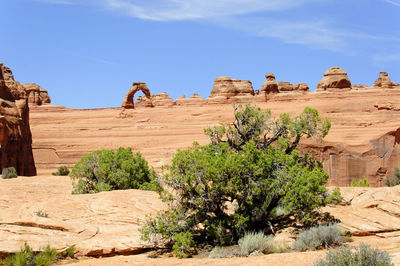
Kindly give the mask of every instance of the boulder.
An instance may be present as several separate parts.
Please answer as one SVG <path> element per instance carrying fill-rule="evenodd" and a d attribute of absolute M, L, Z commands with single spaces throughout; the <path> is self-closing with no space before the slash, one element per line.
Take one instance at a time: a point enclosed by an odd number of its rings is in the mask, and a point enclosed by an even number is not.
<path fill-rule="evenodd" d="M 400 86 L 398 83 L 394 82 L 393 83 L 389 77 L 387 72 L 380 72 L 378 79 L 377 79 L 372 87 L 375 88 L 400 88 Z"/>
<path fill-rule="evenodd" d="M 207 100 L 208 103 L 219 103 L 232 102 L 241 101 L 239 100 L 254 96 L 254 92 L 252 84 L 249 80 L 232 79 L 226 76 L 223 76 L 216 79 L 212 90 Z"/>
<path fill-rule="evenodd" d="M 18 175 L 31 176 L 37 175 L 32 150 L 32 137 L 29 122 L 29 113 L 28 98 L 25 89 L 20 83 L 15 81 L 11 70 L 0 62 L 0 168 L 14 167 L 17 171 Z"/>
<path fill-rule="evenodd" d="M 305 83 L 297 83 L 293 84 L 293 89 L 294 91 L 303 92 L 309 92 L 309 86 Z"/>
<path fill-rule="evenodd" d="M 156 107 L 157 106 L 171 106 L 175 105 L 174 101 L 173 100 L 170 96 L 168 96 L 166 92 L 162 92 L 164 93 L 159 93 L 155 95 L 152 95 L 151 99 L 152 105 Z"/>
<path fill-rule="evenodd" d="M 287 92 L 292 91 L 294 90 L 293 85 L 289 82 L 281 81 L 279 82 L 278 83 L 278 91 L 281 92 Z"/>
<path fill-rule="evenodd" d="M 278 84 L 276 81 L 274 74 L 270 73 L 265 74 L 266 80 L 262 86 L 260 90 L 260 94 L 264 94 L 277 93 L 279 92 L 278 85 Z"/>
<path fill-rule="evenodd" d="M 322 80 L 318 83 L 317 87 L 317 91 L 346 91 L 351 90 L 352 85 L 346 71 L 338 67 L 332 67 L 326 71 Z"/>
<path fill-rule="evenodd" d="M 34 83 L 25 83 L 23 85 L 26 91 L 28 98 L 28 103 L 32 105 L 36 105 L 49 104 L 51 103 L 51 101 L 47 91 L 40 86 Z"/>

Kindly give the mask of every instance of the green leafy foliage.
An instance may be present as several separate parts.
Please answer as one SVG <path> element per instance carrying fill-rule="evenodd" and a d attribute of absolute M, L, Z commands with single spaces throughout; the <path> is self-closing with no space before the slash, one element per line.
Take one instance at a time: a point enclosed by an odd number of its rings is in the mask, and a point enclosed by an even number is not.
<path fill-rule="evenodd" d="M 2 177 L 3 179 L 7 179 L 16 178 L 18 175 L 16 169 L 13 167 L 7 167 L 9 168 L 4 168 L 2 171 Z"/>
<path fill-rule="evenodd" d="M 235 121 L 231 126 L 221 126 L 205 129 L 205 133 L 210 137 L 211 144 L 204 146 L 196 144 L 187 149 L 178 151 L 174 157 L 166 175 L 161 178 L 162 184 L 169 189 L 160 192 L 161 197 L 169 204 L 170 208 L 149 219 L 143 226 L 141 230 L 143 240 L 152 241 L 157 244 L 171 247 L 175 242 L 174 237 L 175 233 L 192 232 L 194 242 L 198 244 L 206 243 L 220 246 L 234 244 L 247 232 L 269 231 L 271 227 L 271 222 L 281 208 L 288 213 L 298 213 L 300 217 L 304 217 L 315 209 L 328 203 L 328 194 L 325 187 L 328 177 L 321 164 L 315 161 L 307 154 L 302 156 L 296 149 L 301 137 L 325 137 L 330 127 L 330 122 L 319 117 L 318 112 L 311 108 L 307 108 L 298 117 L 292 118 L 285 113 L 277 119 L 272 119 L 270 111 L 247 105 L 234 109 Z"/>
<path fill-rule="evenodd" d="M 389 187 L 391 187 L 396 186 L 400 184 L 400 170 L 399 168 L 395 168 L 393 173 L 392 176 L 393 177 L 388 177 L 385 181 L 385 185 Z"/>
<path fill-rule="evenodd" d="M 364 177 L 364 178 L 357 181 L 358 180 L 353 180 L 351 181 L 351 185 L 349 186 L 354 187 L 370 187 L 370 183 L 368 181 L 366 177 Z"/>
<path fill-rule="evenodd" d="M 327 203 L 332 204 L 339 204 L 343 202 L 344 200 L 340 192 L 340 188 L 338 187 L 336 187 L 333 191 L 329 193 L 329 195 L 327 199 Z"/>
<path fill-rule="evenodd" d="M 57 260 L 57 251 L 49 246 L 46 246 L 42 251 L 35 255 L 31 248 L 26 243 L 23 248 L 21 248 L 20 252 L 8 257 L 4 260 L 3 260 L 2 264 L 8 266 L 26 266 L 30 265 L 45 266 L 51 265 L 53 263 Z"/>
<path fill-rule="evenodd" d="M 68 175 L 70 172 L 68 168 L 66 167 L 68 166 L 60 166 L 57 171 L 52 173 L 53 176 L 68 176 Z"/>
<path fill-rule="evenodd" d="M 72 169 L 70 176 L 73 181 L 74 194 L 94 193 L 102 191 L 106 191 L 122 189 L 135 189 L 154 190 L 158 189 L 158 184 L 155 172 L 152 168 L 149 168 L 147 161 L 142 157 L 140 153 L 133 154 L 131 148 L 124 148 L 120 147 L 116 152 L 109 150 L 98 150 L 83 156 L 77 164 Z"/>
<path fill-rule="evenodd" d="M 193 240 L 193 236 L 191 232 L 179 232 L 181 233 L 176 233 L 173 235 L 173 239 L 174 243 L 173 248 L 174 255 L 179 258 L 186 258 L 190 256 L 192 254 L 190 253 L 195 247 L 195 243 Z"/>
<path fill-rule="evenodd" d="M 390 266 L 394 265 L 391 261 L 391 257 L 387 252 L 376 249 L 372 249 L 367 245 L 361 244 L 359 248 L 343 247 L 338 248 L 340 249 L 329 251 L 325 258 L 318 261 L 313 265 L 318 266 L 334 266 L 338 265 L 361 266 Z"/>
<path fill-rule="evenodd" d="M 319 225 L 321 226 L 313 227 L 302 232 L 297 239 L 293 244 L 293 249 L 301 251 L 311 250 L 315 250 L 323 248 L 327 248 L 337 246 L 339 246 L 347 240 L 346 237 L 342 236 L 342 233 L 340 229 L 337 225 Z"/>

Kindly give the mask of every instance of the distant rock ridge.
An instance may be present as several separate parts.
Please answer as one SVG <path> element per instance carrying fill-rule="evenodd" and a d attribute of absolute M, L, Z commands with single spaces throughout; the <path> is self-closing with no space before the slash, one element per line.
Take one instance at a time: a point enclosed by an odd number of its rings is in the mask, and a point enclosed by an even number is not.
<path fill-rule="evenodd" d="M 24 87 L 19 82 L 15 81 L 11 69 L 0 63 L 0 169 L 2 170 L 8 167 L 14 167 L 17 171 L 18 175 L 31 176 L 37 175 L 32 150 L 32 136 L 29 121 L 29 115 L 28 96 Z"/>
<path fill-rule="evenodd" d="M 302 94 L 311 92 L 309 86 L 305 83 L 291 83 L 287 81 L 277 81 L 274 73 L 267 73 L 265 76 L 266 80 L 259 90 L 254 90 L 251 81 L 247 80 L 233 79 L 227 76 L 222 76 L 215 79 L 213 87 L 210 94 L 205 101 L 199 94 L 194 94 L 191 98 L 187 98 L 183 95 L 175 101 L 165 93 L 151 94 L 145 83 L 141 82 L 135 82 L 125 97 L 122 107 L 127 108 L 146 107 L 185 105 L 218 104 L 237 103 L 265 102 L 276 95 L 280 97 L 287 97 L 284 95 L 293 95 L 294 98 L 298 93 Z M 360 84 L 352 85 L 347 73 L 344 69 L 337 67 L 332 67 L 325 71 L 323 77 L 317 86 L 316 92 L 337 92 L 344 93 L 352 90 L 355 91 L 385 89 L 400 89 L 400 84 L 392 81 L 386 72 L 381 72 L 375 83 L 370 87 Z M 133 96 L 139 89 L 145 93 L 145 97 L 138 97 L 136 103 L 133 103 Z"/>

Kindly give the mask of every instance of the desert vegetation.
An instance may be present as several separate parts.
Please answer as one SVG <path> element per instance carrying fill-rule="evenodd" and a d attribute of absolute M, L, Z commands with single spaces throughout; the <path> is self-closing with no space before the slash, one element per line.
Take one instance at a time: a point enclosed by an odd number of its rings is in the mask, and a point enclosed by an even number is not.
<path fill-rule="evenodd" d="M 3 179 L 7 179 L 16 178 L 18 175 L 16 169 L 13 167 L 7 167 L 9 168 L 4 168 L 2 171 L 2 177 Z"/>
<path fill-rule="evenodd" d="M 52 173 L 53 176 L 68 176 L 68 175 L 70 172 L 67 166 L 60 166 L 57 171 Z"/>
<path fill-rule="evenodd" d="M 73 182 L 73 193 L 80 194 L 123 189 L 133 189 L 156 190 L 158 187 L 157 176 L 154 170 L 148 166 L 148 162 L 144 159 L 140 153 L 133 154 L 131 148 L 124 148 L 120 147 L 116 152 L 109 150 L 98 150 L 90 153 L 84 156 L 76 163 L 71 172 L 70 176 Z"/>
<path fill-rule="evenodd" d="M 34 252 L 29 245 L 25 244 L 21 250 L 15 254 L 6 258 L 2 261 L 0 261 L 0 265 L 11 266 L 28 266 L 32 265 L 37 266 L 47 266 L 55 263 L 59 260 L 65 259 L 66 257 L 74 258 L 75 247 L 73 245 L 60 253 L 58 253 L 56 249 L 52 248 L 48 245 L 46 247 L 42 248 L 40 252 Z"/>
<path fill-rule="evenodd" d="M 350 185 L 352 187 L 370 187 L 370 183 L 368 181 L 366 177 L 363 178 L 359 180 L 357 180 L 353 179 Z"/>
<path fill-rule="evenodd" d="M 373 249 L 367 245 L 362 244 L 357 248 L 345 247 L 341 247 L 335 250 L 330 250 L 327 254 L 325 258 L 318 261 L 313 266 L 323 266 L 340 265 L 363 266 L 390 266 L 394 265 L 391 261 L 391 257 L 387 252 L 377 249 Z"/>
<path fill-rule="evenodd" d="M 333 224 L 329 225 L 321 225 L 310 228 L 300 233 L 300 234 L 296 241 L 294 242 L 293 247 L 296 250 L 302 251 L 311 250 L 315 250 L 325 248 L 327 249 L 333 247 L 339 246 L 347 240 L 347 237 L 344 236 L 344 232 L 340 229 L 338 225 Z"/>
<path fill-rule="evenodd" d="M 391 177 L 388 177 L 385 181 L 385 185 L 389 187 L 391 187 L 396 186 L 400 184 L 400 170 L 399 168 L 395 168 L 393 173 Z"/>
<path fill-rule="evenodd" d="M 221 246 L 237 244 L 240 238 L 251 232 L 274 233 L 273 220 L 277 211 L 283 209 L 288 213 L 295 215 L 302 221 L 310 221 L 315 210 L 333 200 L 325 187 L 329 175 L 322 168 L 321 164 L 313 159 L 309 154 L 302 155 L 296 149 L 302 138 L 324 138 L 330 129 L 330 122 L 320 117 L 316 109 L 306 108 L 299 116 L 292 118 L 287 114 L 283 114 L 277 119 L 272 118 L 270 111 L 249 105 L 234 107 L 234 122 L 227 126 L 217 126 L 205 129 L 205 133 L 209 136 L 211 144 L 204 146 L 194 143 L 192 147 L 177 152 L 165 175 L 160 178 L 162 184 L 166 189 L 158 192 L 169 205 L 168 210 L 160 212 L 157 216 L 149 218 L 141 229 L 142 239 L 183 252 L 207 244 L 215 246 Z M 185 248 L 180 248 L 178 243 L 185 243 Z"/>

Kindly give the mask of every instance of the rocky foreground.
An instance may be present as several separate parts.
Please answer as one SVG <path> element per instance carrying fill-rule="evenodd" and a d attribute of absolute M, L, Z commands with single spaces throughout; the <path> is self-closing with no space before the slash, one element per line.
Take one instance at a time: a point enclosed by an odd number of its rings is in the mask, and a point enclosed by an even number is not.
<path fill-rule="evenodd" d="M 308 265 L 317 259 L 324 256 L 324 251 L 268 255 L 245 258 L 211 259 L 197 258 L 182 260 L 174 258 L 164 258 L 152 259 L 148 257 L 150 245 L 141 241 L 138 229 L 147 214 L 153 214 L 164 207 L 155 192 L 132 190 L 113 191 L 87 195 L 72 195 L 71 181 L 68 177 L 38 176 L 36 177 L 20 177 L 8 180 L 0 179 L 0 257 L 16 252 L 26 243 L 36 250 L 48 244 L 60 251 L 75 244 L 80 261 L 67 261 L 82 265 L 110 265 L 135 264 L 201 265 L 217 265 L 226 264 L 235 265 L 250 264 L 259 265 L 269 263 L 275 265 Z M 394 261 L 400 264 L 400 200 L 400 186 L 390 188 L 340 188 L 349 205 L 341 206 L 329 206 L 324 209 L 341 221 L 341 226 L 351 231 L 354 236 L 350 245 L 357 245 L 361 242 L 386 250 L 394 256 Z M 100 256 L 112 256 L 112 258 L 97 258 Z M 48 217 L 39 217 L 46 213 Z"/>

